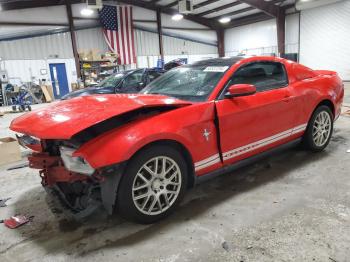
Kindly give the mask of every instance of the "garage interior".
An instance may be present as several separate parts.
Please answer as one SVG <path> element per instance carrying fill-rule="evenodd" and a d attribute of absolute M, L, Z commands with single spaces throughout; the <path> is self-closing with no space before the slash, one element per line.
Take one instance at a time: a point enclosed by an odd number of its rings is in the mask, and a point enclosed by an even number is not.
<path fill-rule="evenodd" d="M 350 55 L 350 1 L 344 0 L 126 0 L 113 1 L 55 0 L 50 1 L 28 0 L 0 0 L 0 222 L 0 261 L 11 261 L 151 261 L 349 261 L 350 253 Z M 153 80 L 151 74 L 163 75 L 166 66 L 175 67 L 207 59 L 234 56 L 274 56 L 289 59 L 316 70 L 331 70 L 337 72 L 344 84 L 345 92 L 341 115 L 335 123 L 333 135 L 327 149 L 317 154 L 297 147 L 279 152 L 256 162 L 203 183 L 189 190 L 175 213 L 164 220 L 150 225 L 142 225 L 126 221 L 117 214 L 109 215 L 102 212 L 81 220 L 68 219 L 63 211 L 48 200 L 37 171 L 28 167 L 27 155 L 32 151 L 19 146 L 16 140 L 16 133 L 9 128 L 12 120 L 32 110 L 47 108 L 72 92 L 80 91 L 100 83 L 110 76 L 130 70 L 147 69 L 149 79 L 140 82 L 140 89 Z M 124 18 L 127 25 L 120 31 L 123 21 L 118 20 L 117 31 L 124 32 L 122 42 L 117 41 L 119 35 L 110 40 L 103 19 L 102 5 L 128 9 Z M 3 224 L 3 220 L 16 215 L 25 215 L 30 221 L 19 228 L 10 229 Z M 6 144 L 11 143 L 11 150 Z"/>

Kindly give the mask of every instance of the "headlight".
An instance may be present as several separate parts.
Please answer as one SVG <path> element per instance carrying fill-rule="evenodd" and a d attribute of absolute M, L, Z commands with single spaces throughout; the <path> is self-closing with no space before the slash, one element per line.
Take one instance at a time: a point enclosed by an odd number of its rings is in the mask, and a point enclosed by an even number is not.
<path fill-rule="evenodd" d="M 21 146 L 25 148 L 29 148 L 35 151 L 41 151 L 42 148 L 41 147 L 40 140 L 37 138 L 27 135 L 25 135 L 21 136 L 16 134 L 16 139 L 17 137 L 18 142 Z"/>
<path fill-rule="evenodd" d="M 74 157 L 72 156 L 74 152 L 76 149 L 71 148 L 63 146 L 60 146 L 60 149 L 61 157 L 65 166 L 67 170 L 74 172 L 83 174 L 87 175 L 91 175 L 94 173 L 95 169 L 92 168 L 89 163 L 84 160 L 83 158 L 79 157 Z"/>
<path fill-rule="evenodd" d="M 22 147 L 27 147 L 29 145 L 40 144 L 40 141 L 36 138 L 32 137 L 28 135 L 26 135 L 20 136 L 16 134 L 16 137 L 20 145 L 24 146 Z"/>

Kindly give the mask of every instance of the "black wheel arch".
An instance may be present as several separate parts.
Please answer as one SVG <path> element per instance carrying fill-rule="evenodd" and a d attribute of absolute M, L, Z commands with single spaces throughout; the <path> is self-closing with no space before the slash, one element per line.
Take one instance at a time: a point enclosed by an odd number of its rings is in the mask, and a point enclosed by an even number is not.
<path fill-rule="evenodd" d="M 324 105 L 330 108 L 334 118 L 335 114 L 335 107 L 332 101 L 328 99 L 326 99 L 322 100 L 322 101 L 318 103 L 313 112 L 320 106 Z"/>

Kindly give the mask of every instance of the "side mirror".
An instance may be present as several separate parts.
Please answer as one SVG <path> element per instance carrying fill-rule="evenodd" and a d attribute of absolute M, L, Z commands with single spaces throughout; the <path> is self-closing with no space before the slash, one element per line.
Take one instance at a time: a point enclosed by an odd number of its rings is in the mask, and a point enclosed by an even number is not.
<path fill-rule="evenodd" d="M 252 95 L 252 94 L 256 93 L 256 88 L 254 85 L 248 84 L 234 84 L 236 85 L 231 85 L 228 89 L 227 94 L 226 92 L 225 97 L 231 98 L 232 97 L 236 97 Z"/>

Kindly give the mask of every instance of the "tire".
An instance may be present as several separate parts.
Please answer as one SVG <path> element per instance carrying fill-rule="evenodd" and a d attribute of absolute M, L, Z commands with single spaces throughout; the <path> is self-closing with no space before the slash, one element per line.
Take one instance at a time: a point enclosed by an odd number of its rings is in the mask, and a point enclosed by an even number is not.
<path fill-rule="evenodd" d="M 28 110 L 28 111 L 32 111 L 32 109 L 30 105 L 27 106 Z"/>
<path fill-rule="evenodd" d="M 312 116 L 308 124 L 307 129 L 304 135 L 303 140 L 305 148 L 314 152 L 319 152 L 325 149 L 329 143 L 332 135 L 333 129 L 333 122 L 334 118 L 331 110 L 328 106 L 322 105 L 317 107 Z"/>
<path fill-rule="evenodd" d="M 160 220 L 166 217 L 172 213 L 180 202 L 184 195 L 187 185 L 188 176 L 186 163 L 184 157 L 176 150 L 169 146 L 163 146 L 159 145 L 150 147 L 143 150 L 136 154 L 129 162 L 123 175 L 119 188 L 117 196 L 117 207 L 121 216 L 128 220 L 143 224 L 149 224 Z M 165 160 L 165 170 L 168 171 L 164 177 L 162 177 L 163 164 Z M 156 162 L 158 162 L 157 167 L 158 172 L 154 175 L 156 168 Z M 150 171 L 145 168 L 146 166 Z"/>

